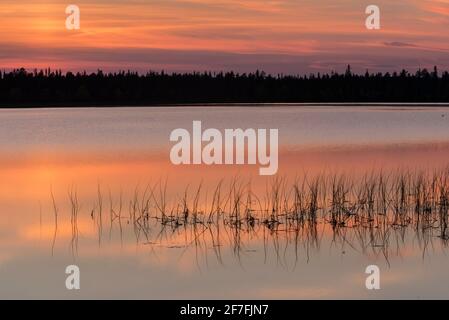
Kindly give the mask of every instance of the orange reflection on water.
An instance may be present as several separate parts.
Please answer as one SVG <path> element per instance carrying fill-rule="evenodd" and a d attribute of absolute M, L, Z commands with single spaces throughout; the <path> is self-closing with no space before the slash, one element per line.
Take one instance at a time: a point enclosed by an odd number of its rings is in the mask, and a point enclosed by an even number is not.
<path fill-rule="evenodd" d="M 23 256 L 36 254 L 47 257 L 68 257 L 75 260 L 116 259 L 126 264 L 130 260 L 138 264 L 135 268 L 185 279 L 195 278 L 197 273 L 207 269 L 222 270 L 226 267 L 250 265 L 257 270 L 262 264 L 276 270 L 308 270 L 316 263 L 330 268 L 346 258 L 354 268 L 361 264 L 382 262 L 389 265 L 402 259 L 419 260 L 431 254 L 438 255 L 446 250 L 446 241 L 440 238 L 437 228 L 419 228 L 419 234 L 409 227 L 381 223 L 384 218 L 377 216 L 374 220 L 350 218 L 346 225 L 331 225 L 328 213 L 324 211 L 323 217 L 314 222 L 306 219 L 301 222 L 287 220 L 280 212 L 279 223 L 265 223 L 262 219 L 270 219 L 270 212 L 262 212 L 253 197 L 255 223 L 245 219 L 242 210 L 243 224 L 233 223 L 228 204 L 223 204 L 224 215 L 218 219 L 215 215 L 210 224 L 207 220 L 208 210 L 212 209 L 215 188 L 220 181 L 224 180 L 223 199 L 228 196 L 233 180 L 239 186 L 246 186 L 251 180 L 251 190 L 262 203 L 272 190 L 272 183 L 279 179 L 290 185 L 306 175 L 312 180 L 314 176 L 344 173 L 351 177 L 358 177 L 379 171 L 392 172 L 405 168 L 412 170 L 445 168 L 449 154 L 449 144 L 364 145 L 354 146 L 295 148 L 284 146 L 280 152 L 278 177 L 258 177 L 258 166 L 174 166 L 169 162 L 168 151 L 150 153 L 131 151 L 40 152 L 30 152 L 18 155 L 4 154 L 0 156 L 0 180 L 8 182 L 0 185 L 1 212 L 0 227 L 0 264 L 20 260 Z M 252 297 L 282 298 L 287 297 L 326 297 L 339 295 L 333 286 L 315 285 L 300 287 L 270 283 L 258 288 L 257 292 L 245 291 L 233 292 L 234 297 L 244 292 Z M 184 193 L 188 189 L 188 208 L 194 207 L 196 192 L 201 184 L 202 188 L 197 205 L 201 222 L 183 222 L 181 204 Z M 412 271 L 402 276 L 386 275 L 384 284 L 398 285 L 410 278 Z M 167 215 L 179 219 L 165 222 L 155 203 L 166 198 Z M 149 218 L 145 219 L 145 192 L 151 201 Z M 360 280 L 351 274 L 345 279 L 352 283 Z M 73 197 L 79 206 L 74 216 Z M 323 254 L 330 263 L 322 264 Z M 137 207 L 137 218 L 133 212 L 133 206 Z M 53 191 L 56 215 L 51 195 Z M 154 198 L 148 196 L 152 191 Z"/>

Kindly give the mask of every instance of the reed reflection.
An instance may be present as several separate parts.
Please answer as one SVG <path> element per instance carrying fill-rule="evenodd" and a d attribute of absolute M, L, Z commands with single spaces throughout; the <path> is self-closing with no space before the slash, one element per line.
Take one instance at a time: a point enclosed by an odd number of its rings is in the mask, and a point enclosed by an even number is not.
<path fill-rule="evenodd" d="M 172 193 L 167 179 L 160 179 L 155 182 L 136 186 L 128 194 L 121 188 L 116 192 L 98 183 L 95 194 L 79 199 L 76 185 L 68 188 L 67 198 L 56 198 L 51 190 L 50 197 L 54 218 L 54 235 L 51 249 L 53 254 L 59 254 L 55 249 L 61 217 L 70 217 L 71 235 L 69 249 L 75 259 L 82 251 L 79 245 L 79 238 L 84 236 L 85 222 L 80 229 L 79 221 L 89 220 L 95 233 L 87 236 L 95 237 L 100 250 L 105 243 L 119 241 L 121 246 L 133 243 L 154 253 L 161 250 L 180 250 L 180 257 L 188 250 L 194 250 L 197 267 L 201 269 L 207 266 L 212 256 L 219 264 L 225 265 L 224 251 L 231 252 L 235 260 L 244 267 L 245 260 L 254 253 L 264 263 L 274 260 L 281 267 L 294 269 L 302 258 L 308 263 L 324 245 L 340 251 L 342 255 L 351 250 L 361 255 L 384 259 L 388 264 L 392 255 L 398 256 L 405 250 L 420 250 L 423 260 L 428 256 L 435 241 L 439 241 L 444 249 L 448 247 L 449 168 L 426 170 L 403 169 L 391 171 L 375 170 L 361 175 L 325 172 L 313 175 L 302 174 L 293 179 L 285 177 L 270 178 L 263 183 L 240 177 L 219 180 L 211 187 L 205 187 L 203 182 L 187 185 L 182 193 Z M 62 212 L 59 205 L 68 209 L 69 213 Z"/>

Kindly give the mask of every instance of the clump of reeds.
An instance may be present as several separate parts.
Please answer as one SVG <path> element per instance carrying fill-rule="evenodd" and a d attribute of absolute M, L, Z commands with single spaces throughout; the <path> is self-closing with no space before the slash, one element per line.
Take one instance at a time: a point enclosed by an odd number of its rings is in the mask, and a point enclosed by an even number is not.
<path fill-rule="evenodd" d="M 277 237 L 279 231 L 285 233 L 287 240 L 292 234 L 297 242 L 301 238 L 311 244 L 316 243 L 318 225 L 329 226 L 337 237 L 346 237 L 347 229 L 354 229 L 357 238 L 366 246 L 385 248 L 391 234 L 397 230 L 401 231 L 410 226 L 423 234 L 433 230 L 439 230 L 439 237 L 445 241 L 449 241 L 448 229 L 449 191 L 449 170 L 445 168 L 437 171 L 412 170 L 404 169 L 390 172 L 374 171 L 361 176 L 343 174 L 322 174 L 311 177 L 305 174 L 290 181 L 285 177 L 277 177 L 266 182 L 265 193 L 261 195 L 254 192 L 252 181 L 245 181 L 241 178 L 233 178 L 227 183 L 222 179 L 213 187 L 212 197 L 207 199 L 207 190 L 201 181 L 196 187 L 187 186 L 182 194 L 169 197 L 168 179 L 149 184 L 142 190 L 137 186 L 129 198 L 128 217 L 122 217 L 123 196 L 121 191 L 117 201 L 109 191 L 109 211 L 110 235 L 114 224 L 118 224 L 121 241 L 123 232 L 122 219 L 126 219 L 128 224 L 132 224 L 137 242 L 144 236 L 146 243 L 150 242 L 152 231 L 156 228 L 158 238 L 167 231 L 172 233 L 185 232 L 190 228 L 195 237 L 194 242 L 207 230 L 212 234 L 212 230 L 220 231 L 221 226 L 225 227 L 236 251 L 241 251 L 241 233 L 251 234 L 265 230 L 273 237 Z M 77 224 L 80 207 L 76 191 L 72 188 L 68 193 L 71 204 L 72 238 L 72 251 L 76 253 L 78 234 Z M 99 245 L 101 243 L 103 230 L 103 194 L 98 184 L 96 198 L 91 215 L 97 227 Z M 51 193 L 55 220 L 55 234 L 52 247 L 53 252 L 58 222 L 58 211 L 52 191 Z M 214 248 L 221 242 L 217 237 L 212 236 Z"/>

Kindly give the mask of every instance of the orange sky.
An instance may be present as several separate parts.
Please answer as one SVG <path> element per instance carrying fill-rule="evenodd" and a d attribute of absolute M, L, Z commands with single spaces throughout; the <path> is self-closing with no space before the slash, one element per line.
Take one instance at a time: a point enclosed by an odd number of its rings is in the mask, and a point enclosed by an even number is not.
<path fill-rule="evenodd" d="M 356 71 L 392 71 L 406 68 L 411 70 L 436 65 L 444 69 L 449 68 L 449 0 L 381 0 L 371 1 L 349 0 L 116 0 L 75 0 L 71 2 L 60 0 L 2 0 L 0 4 L 1 27 L 0 32 L 0 68 L 7 69 L 20 67 L 33 68 L 48 67 L 78 70 L 95 70 L 99 68 L 106 70 L 129 69 L 144 71 L 149 69 L 174 71 L 207 70 L 226 70 L 249 71 L 261 69 L 274 73 L 279 72 L 289 73 L 342 71 L 349 62 Z M 69 31 L 65 29 L 65 7 L 70 4 L 77 4 L 81 10 L 81 31 Z M 376 3 L 381 9 L 381 30 L 377 31 L 365 29 L 365 7 Z"/>

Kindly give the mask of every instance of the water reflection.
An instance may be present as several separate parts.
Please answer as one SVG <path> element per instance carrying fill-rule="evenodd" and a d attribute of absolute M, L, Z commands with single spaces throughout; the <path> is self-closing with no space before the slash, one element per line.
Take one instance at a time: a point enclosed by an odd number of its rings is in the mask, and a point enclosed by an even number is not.
<path fill-rule="evenodd" d="M 449 137 L 447 109 L 443 108 L 300 107 L 268 106 L 264 107 L 164 108 L 136 108 L 48 110 L 7 110 L 0 112 L 0 255 L 0 297 L 73 298 L 63 285 L 66 265 L 76 263 L 83 271 L 82 289 L 77 298 L 256 298 L 373 297 L 364 287 L 366 265 L 377 264 L 382 268 L 382 288 L 377 297 L 448 297 L 447 212 Z M 201 120 L 209 128 L 280 128 L 279 173 L 277 178 L 269 179 L 259 177 L 257 168 L 249 166 L 173 166 L 169 160 L 169 134 L 172 129 L 191 126 L 192 120 Z"/>
<path fill-rule="evenodd" d="M 220 265 L 224 263 L 222 251 L 229 250 L 235 260 L 242 265 L 245 254 L 254 250 L 262 250 L 263 263 L 267 262 L 268 257 L 274 257 L 278 265 L 294 269 L 301 254 L 309 261 L 313 252 L 320 249 L 323 240 L 340 249 L 343 254 L 350 249 L 362 255 L 382 256 L 388 264 L 390 255 L 400 255 L 402 250 L 421 250 L 424 260 L 428 247 L 438 240 L 445 249 L 448 245 L 449 169 L 443 169 L 428 171 L 405 169 L 394 171 L 372 171 L 363 175 L 324 173 L 312 176 L 299 175 L 293 180 L 286 177 L 279 177 L 266 180 L 265 186 L 238 177 L 228 180 L 220 180 L 210 189 L 205 188 L 203 183 L 187 185 L 182 193 L 173 195 L 166 179 L 161 179 L 154 183 L 136 186 L 126 199 L 122 190 L 115 194 L 109 188 L 98 184 L 94 194 L 84 198 L 93 200 L 80 203 L 76 187 L 72 185 L 68 188 L 67 203 L 50 195 L 54 218 L 54 232 L 52 242 L 52 253 L 59 232 L 60 204 L 70 213 L 70 252 L 75 258 L 79 252 L 79 236 L 84 233 L 78 221 L 91 221 L 98 246 L 118 236 L 121 246 L 131 241 L 139 246 L 144 246 L 153 252 L 155 246 L 170 249 L 194 250 L 198 269 L 209 261 L 211 253 Z"/>

